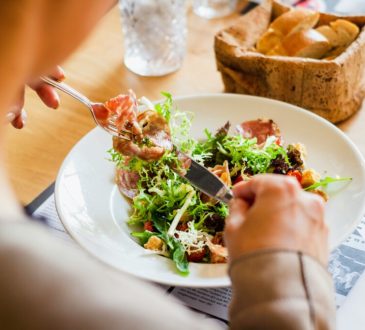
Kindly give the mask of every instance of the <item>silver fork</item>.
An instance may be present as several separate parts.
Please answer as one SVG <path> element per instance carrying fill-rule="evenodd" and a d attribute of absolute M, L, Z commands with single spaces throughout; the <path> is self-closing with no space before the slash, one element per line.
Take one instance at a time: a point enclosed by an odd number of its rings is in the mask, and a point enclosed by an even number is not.
<path fill-rule="evenodd" d="M 119 131 L 115 122 L 117 116 L 110 116 L 107 121 L 103 121 L 97 118 L 96 112 L 101 109 L 106 109 L 103 103 L 96 103 L 91 101 L 84 95 L 65 83 L 56 81 L 50 78 L 46 77 L 41 77 L 41 80 L 76 99 L 85 105 L 89 110 L 96 124 L 105 130 L 110 134 L 119 138 L 127 140 L 131 140 L 129 138 L 121 134 L 121 132 Z"/>
<path fill-rule="evenodd" d="M 212 197 L 217 199 L 222 202 L 227 203 L 234 197 L 230 189 L 214 174 L 188 156 L 179 152 L 185 159 L 189 165 L 186 168 L 186 174 L 176 169 L 172 169 L 178 174 L 187 180 L 198 189 Z M 122 135 L 123 133 L 127 134 L 131 134 L 131 132 L 117 129 L 117 125 L 115 123 L 116 116 L 112 116 L 108 119 L 107 124 L 101 121 L 99 121 L 95 113 L 95 107 L 106 107 L 101 103 L 93 103 L 85 96 L 66 84 L 58 82 L 46 77 L 40 78 L 46 83 L 58 89 L 80 101 L 89 109 L 96 123 L 109 133 L 113 135 L 126 140 L 131 140 L 127 137 Z"/>

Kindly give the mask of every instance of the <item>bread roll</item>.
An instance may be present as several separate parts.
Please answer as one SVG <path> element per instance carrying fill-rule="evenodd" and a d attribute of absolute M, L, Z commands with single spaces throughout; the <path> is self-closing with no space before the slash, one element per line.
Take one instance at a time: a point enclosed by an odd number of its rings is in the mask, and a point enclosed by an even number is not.
<path fill-rule="evenodd" d="M 360 32 L 360 30 L 358 26 L 346 20 L 342 19 L 339 19 L 335 21 L 330 23 L 331 28 L 335 31 L 338 37 L 337 43 L 336 46 L 343 46 L 347 47 L 349 45 L 356 39 Z"/>
<path fill-rule="evenodd" d="M 327 39 L 333 48 L 334 47 L 338 46 L 337 44 L 338 40 L 337 33 L 328 25 L 322 25 L 315 30 L 320 33 L 327 38 Z"/>
<path fill-rule="evenodd" d="M 304 30 L 307 30 L 312 28 L 316 25 L 318 21 L 320 16 L 319 12 L 315 12 L 310 10 L 302 9 L 293 9 L 280 16 L 271 23 L 270 28 L 280 35 L 284 36 Z"/>
<path fill-rule="evenodd" d="M 301 31 L 311 29 L 318 21 L 319 17 L 319 13 L 304 9 L 293 9 L 283 14 L 273 21 L 270 26 L 267 32 L 263 34 L 259 40 L 256 45 L 257 51 L 269 55 L 279 55 L 282 51 L 274 48 L 280 48 L 280 44 L 283 39 L 288 35 Z"/>
<path fill-rule="evenodd" d="M 281 41 L 283 37 L 282 35 L 277 33 L 277 32 L 270 28 L 267 32 L 266 31 L 259 40 L 256 45 L 257 50 L 261 53 L 266 54 L 278 45 Z"/>
<path fill-rule="evenodd" d="M 281 42 L 272 49 L 268 52 L 267 53 L 266 55 L 271 56 L 290 56 L 284 48 Z"/>
<path fill-rule="evenodd" d="M 272 55 L 278 55 L 311 58 L 319 59 L 323 57 L 331 48 L 330 44 L 326 38 L 320 33 L 313 29 L 301 31 L 289 35 L 283 39 L 282 43 L 275 48 Z"/>
<path fill-rule="evenodd" d="M 350 45 L 357 37 L 359 35 L 360 31 L 358 26 L 346 20 L 342 19 L 339 19 L 329 24 L 331 25 L 324 25 L 317 28 L 316 30 L 326 37 L 330 43 L 333 48 L 341 47 L 346 47 Z"/>

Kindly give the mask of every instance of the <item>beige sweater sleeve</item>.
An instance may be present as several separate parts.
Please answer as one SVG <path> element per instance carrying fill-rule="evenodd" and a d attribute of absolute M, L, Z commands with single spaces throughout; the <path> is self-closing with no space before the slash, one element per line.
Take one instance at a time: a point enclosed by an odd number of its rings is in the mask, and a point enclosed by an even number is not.
<path fill-rule="evenodd" d="M 0 329 L 38 329 L 89 329 L 144 329 L 155 330 L 185 329 L 215 330 L 216 325 L 190 311 L 173 298 L 165 295 L 157 288 L 122 273 L 116 272 L 90 257 L 79 249 L 60 243 L 43 228 L 28 221 L 13 223 L 0 223 Z M 233 299 L 230 311 L 232 329 L 334 329 L 334 311 L 331 279 L 323 268 L 312 259 L 293 252 L 267 252 L 247 256 L 235 262 L 231 267 L 231 274 L 233 285 Z"/>
<path fill-rule="evenodd" d="M 233 296 L 230 308 L 231 329 L 243 329 L 297 330 L 311 329 L 326 330 L 335 329 L 335 304 L 332 280 L 326 269 L 312 258 L 298 252 L 284 251 L 263 251 L 244 256 L 237 260 L 231 265 L 230 272 L 233 285 Z"/>
<path fill-rule="evenodd" d="M 29 221 L 6 223 L 0 222 L 0 329 L 13 330 L 17 329 L 38 330 L 79 330 L 112 330 L 116 329 L 183 330 L 191 329 L 212 330 L 217 329 L 216 324 L 190 311 L 175 299 L 149 283 L 138 280 L 120 272 L 116 272 L 88 255 L 81 250 L 58 240 L 43 228 Z"/>

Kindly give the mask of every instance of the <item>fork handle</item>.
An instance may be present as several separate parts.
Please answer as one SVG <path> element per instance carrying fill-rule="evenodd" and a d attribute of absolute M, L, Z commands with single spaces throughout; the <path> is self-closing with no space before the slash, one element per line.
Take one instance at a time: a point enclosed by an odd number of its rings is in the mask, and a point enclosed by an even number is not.
<path fill-rule="evenodd" d="M 40 79 L 44 82 L 56 88 L 69 95 L 83 103 L 87 106 L 87 107 L 92 108 L 92 102 L 85 96 L 70 86 L 65 83 L 61 83 L 54 80 L 50 78 L 44 76 Z"/>

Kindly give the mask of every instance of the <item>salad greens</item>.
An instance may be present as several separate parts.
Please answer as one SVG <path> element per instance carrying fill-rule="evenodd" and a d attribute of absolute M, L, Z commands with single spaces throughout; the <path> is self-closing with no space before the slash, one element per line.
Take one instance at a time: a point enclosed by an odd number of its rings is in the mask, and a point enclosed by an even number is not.
<path fill-rule="evenodd" d="M 349 177 L 340 178 L 326 177 L 322 179 L 321 179 L 317 182 L 304 189 L 304 190 L 309 191 L 311 191 L 319 188 L 322 187 L 326 188 L 330 183 L 343 182 L 350 181 L 353 179 Z"/>
<path fill-rule="evenodd" d="M 135 197 L 131 199 L 132 213 L 128 222 L 131 225 L 139 225 L 142 230 L 131 232 L 132 236 L 139 240 L 140 244 L 157 252 L 170 258 L 175 262 L 177 270 L 183 275 L 189 274 L 188 261 L 213 262 L 221 262 L 225 260 L 221 255 L 217 256 L 211 247 L 222 246 L 221 234 L 224 228 L 224 222 L 228 212 L 228 207 L 195 190 L 190 184 L 183 179 L 173 169 L 183 168 L 176 150 L 166 151 L 162 157 L 155 161 L 147 161 L 131 156 L 126 157 L 114 149 L 109 149 L 110 160 L 115 163 L 118 171 L 124 171 L 138 174 Z M 204 131 L 206 138 L 203 142 L 190 137 L 190 130 L 193 117 L 192 113 L 180 112 L 175 108 L 170 93 L 162 93 L 165 97 L 165 101 L 153 107 L 169 124 L 174 145 L 181 151 L 189 155 L 198 162 L 207 167 L 213 168 L 217 165 L 228 164 L 229 183 L 261 173 L 277 173 L 290 175 L 294 173 L 299 180 L 304 169 L 302 156 L 299 150 L 294 145 L 290 145 L 286 148 L 279 143 L 277 137 L 273 136 L 268 137 L 265 143 L 258 145 L 256 138 L 245 138 L 240 134 L 228 135 L 229 124 L 228 123 L 215 134 L 208 130 Z M 325 187 L 332 182 L 348 180 L 349 178 L 336 179 L 327 177 L 317 182 L 313 182 L 306 190 L 315 190 L 321 187 Z"/>

